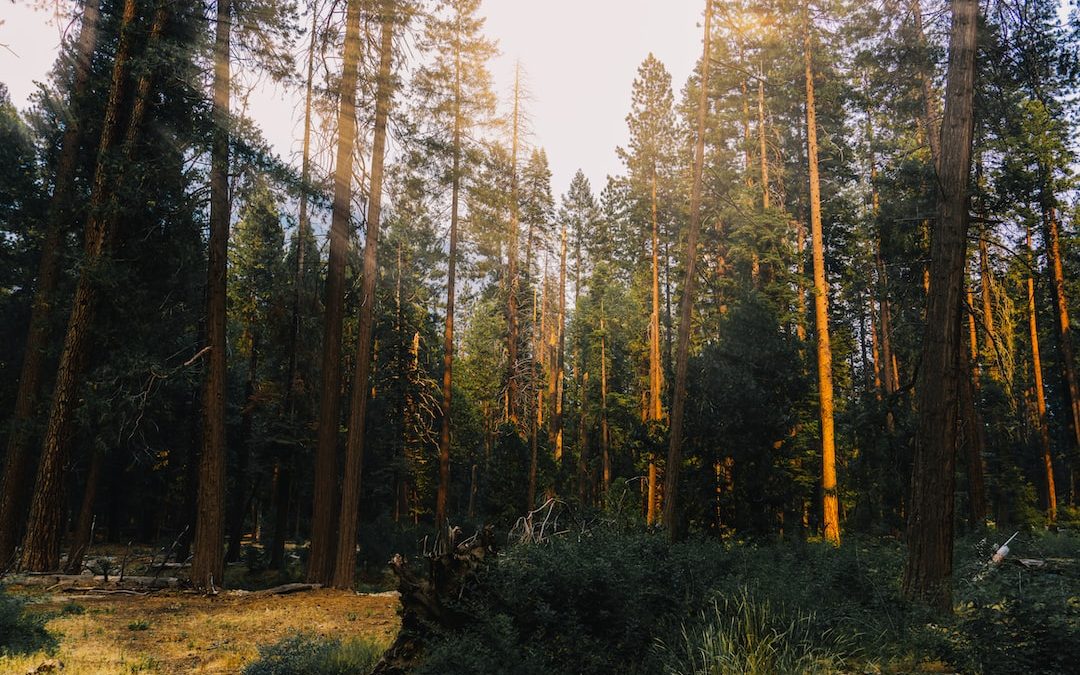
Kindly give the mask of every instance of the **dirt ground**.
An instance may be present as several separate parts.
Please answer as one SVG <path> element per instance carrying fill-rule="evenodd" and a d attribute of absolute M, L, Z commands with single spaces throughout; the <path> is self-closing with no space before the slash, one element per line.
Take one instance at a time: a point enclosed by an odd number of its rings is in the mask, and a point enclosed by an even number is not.
<path fill-rule="evenodd" d="M 339 638 L 366 637 L 389 645 L 399 628 L 397 594 L 359 595 L 351 592 L 320 590 L 289 595 L 252 597 L 241 592 L 224 592 L 213 598 L 176 591 L 159 591 L 147 596 L 92 596 L 43 594 L 41 590 L 9 587 L 9 592 L 22 592 L 32 599 L 29 610 L 53 615 L 46 627 L 60 641 L 57 653 L 0 658 L 0 674 L 23 674 L 54 658 L 63 663 L 63 675 L 111 675 L 125 673 L 235 673 L 258 655 L 258 646 L 275 642 L 292 631 L 306 631 Z"/>

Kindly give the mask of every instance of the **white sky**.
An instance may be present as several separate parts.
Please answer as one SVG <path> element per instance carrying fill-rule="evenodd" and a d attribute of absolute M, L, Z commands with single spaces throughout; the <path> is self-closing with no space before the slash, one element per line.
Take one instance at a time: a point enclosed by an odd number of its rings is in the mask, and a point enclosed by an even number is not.
<path fill-rule="evenodd" d="M 698 24 L 704 3 L 700 0 L 485 0 L 482 10 L 487 16 L 486 35 L 498 41 L 501 54 L 491 65 L 497 92 L 505 102 L 512 94 L 515 61 L 520 59 L 532 98 L 526 105 L 533 132 L 531 143 L 546 148 L 553 173 L 553 189 L 557 196 L 564 193 L 575 170 L 582 168 L 598 194 L 607 175 L 622 171 L 614 148 L 627 142 L 625 118 L 630 106 L 630 89 L 638 65 L 651 50 L 671 71 L 676 95 L 681 89 L 700 51 L 701 34 Z M 25 4 L 0 0 L 0 82 L 7 84 L 16 107 L 25 107 L 36 80 L 44 80 L 55 58 L 62 28 L 51 22 L 51 13 L 29 9 Z M 280 154 L 295 157 L 299 135 L 292 105 L 282 105 L 282 98 L 293 98 L 289 92 L 267 91 L 253 96 L 250 113 Z"/>

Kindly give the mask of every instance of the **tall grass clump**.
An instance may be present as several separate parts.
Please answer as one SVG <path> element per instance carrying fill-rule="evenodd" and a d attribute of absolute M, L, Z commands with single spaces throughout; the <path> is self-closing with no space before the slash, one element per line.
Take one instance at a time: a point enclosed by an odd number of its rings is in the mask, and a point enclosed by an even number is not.
<path fill-rule="evenodd" d="M 815 614 L 801 611 L 793 612 L 773 605 L 767 600 L 755 599 L 745 588 L 733 596 L 716 600 L 709 609 L 701 613 L 700 622 L 682 628 L 680 642 L 671 647 L 659 641 L 658 649 L 666 658 L 665 672 L 669 675 L 769 675 L 785 673 L 839 673 L 853 650 L 850 642 L 830 630 L 820 629 Z"/>

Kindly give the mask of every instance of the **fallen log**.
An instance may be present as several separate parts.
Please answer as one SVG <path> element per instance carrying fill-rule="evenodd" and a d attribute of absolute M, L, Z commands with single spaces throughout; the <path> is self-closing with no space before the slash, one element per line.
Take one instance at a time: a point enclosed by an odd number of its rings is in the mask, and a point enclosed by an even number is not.
<path fill-rule="evenodd" d="M 290 583 L 266 589 L 255 591 L 245 594 L 248 597 L 286 595 L 301 592 L 316 590 L 322 588 L 322 584 L 308 583 Z"/>
<path fill-rule="evenodd" d="M 436 544 L 436 551 L 427 556 L 428 565 L 427 574 L 418 574 L 409 567 L 405 558 L 397 553 L 389 563 L 397 579 L 402 609 L 401 628 L 394 642 L 373 670 L 371 675 L 406 675 L 417 665 L 423 653 L 425 643 L 431 638 L 436 627 L 453 630 L 462 627 L 467 620 L 466 616 L 451 605 L 465 596 L 467 587 L 483 564 L 496 554 L 494 528 L 488 525 L 474 536 L 458 543 L 459 530 L 455 528 L 444 537 L 445 545 Z"/>

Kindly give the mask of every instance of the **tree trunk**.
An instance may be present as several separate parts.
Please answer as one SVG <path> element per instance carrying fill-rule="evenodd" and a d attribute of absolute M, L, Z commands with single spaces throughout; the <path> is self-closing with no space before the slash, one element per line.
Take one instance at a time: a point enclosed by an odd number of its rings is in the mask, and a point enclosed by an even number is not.
<path fill-rule="evenodd" d="M 764 86 L 764 67 L 758 78 L 758 126 L 760 171 L 763 209 L 768 210 L 770 206 L 769 171 L 767 149 Z"/>
<path fill-rule="evenodd" d="M 603 473 L 602 488 L 606 499 L 610 487 L 611 477 L 610 444 L 610 435 L 607 412 L 607 406 L 608 386 L 607 382 L 606 331 L 603 303 L 601 301 L 601 318 L 600 322 L 601 342 L 601 435 L 600 439 L 602 458 L 602 469 Z"/>
<path fill-rule="evenodd" d="M 210 193 L 210 238 L 207 283 L 207 323 L 209 354 L 203 401 L 203 436 L 198 489 L 198 503 L 193 544 L 194 552 L 191 574 L 192 584 L 197 588 L 211 588 L 222 584 L 224 569 L 223 548 L 224 536 L 226 433 L 225 409 L 227 392 L 226 353 L 227 256 L 230 221 L 229 172 L 229 141 L 231 73 L 230 41 L 232 21 L 231 0 L 217 0 L 214 58 L 214 95 L 212 117 L 215 124 L 211 152 Z"/>
<path fill-rule="evenodd" d="M 77 575 L 81 573 L 83 559 L 92 543 L 94 519 L 94 507 L 98 488 L 106 457 L 106 447 L 100 444 L 93 452 L 87 477 L 75 533 L 70 546 L 68 557 L 64 569 L 65 574 Z"/>
<path fill-rule="evenodd" d="M 454 311 L 456 287 L 456 268 L 463 132 L 463 125 L 461 105 L 462 91 L 461 53 L 455 53 L 454 78 L 454 126 L 452 134 L 452 144 L 451 207 L 448 258 L 446 314 L 444 332 L 444 368 L 442 385 L 439 482 L 437 492 L 435 519 L 437 528 L 442 531 L 447 522 L 447 506 L 449 487 L 452 397 L 452 371 L 454 352 Z M 474 464 L 470 491 L 469 512 L 471 518 L 476 486 L 476 468 Z"/>
<path fill-rule="evenodd" d="M 114 154 L 121 128 L 120 118 L 125 86 L 130 70 L 132 29 L 136 16 L 135 0 L 125 0 L 121 21 L 119 42 L 113 66 L 110 89 L 100 141 L 84 237 L 84 262 L 73 300 L 60 359 L 22 551 L 22 568 L 32 572 L 44 572 L 58 569 L 64 507 L 64 491 L 70 447 L 71 422 L 78 404 L 78 390 L 88 350 L 88 341 L 100 296 L 96 278 L 115 237 L 118 203 L 114 188 L 122 183 L 124 167 L 130 162 L 149 96 L 150 76 L 145 74 L 139 81 L 122 146 L 123 161 L 117 163 Z M 159 4 L 149 44 L 153 44 L 163 27 L 165 9 Z M 112 171 L 114 163 L 121 168 Z"/>
<path fill-rule="evenodd" d="M 654 166 L 651 182 L 652 245 L 651 254 L 652 287 L 651 292 L 652 310 L 650 316 L 649 343 L 650 347 L 649 358 L 649 422 L 660 422 L 664 414 L 662 401 L 663 375 L 660 346 L 660 328 L 659 237 L 656 170 Z"/>
<path fill-rule="evenodd" d="M 565 221 L 562 228 L 561 245 L 560 275 L 558 289 L 558 323 L 555 329 L 557 333 L 557 353 L 555 361 L 555 379 L 556 387 L 553 416 L 555 443 L 554 457 L 557 465 L 561 464 L 564 446 L 564 410 L 565 380 L 565 337 L 566 315 L 566 268 L 567 246 L 567 226 Z"/>
<path fill-rule="evenodd" d="M 518 410 L 518 382 L 517 375 L 518 353 L 518 291 L 519 287 L 518 268 L 519 211 L 518 182 L 518 157 L 520 106 L 520 65 L 515 68 L 514 99 L 513 106 L 510 228 L 508 246 L 508 263 L 507 344 L 508 362 L 507 385 L 507 402 L 508 418 L 517 431 L 519 423 Z"/>
<path fill-rule="evenodd" d="M 250 350 L 241 425 L 240 442 L 237 451 L 237 459 L 227 515 L 228 541 L 225 557 L 226 563 L 239 562 L 241 553 L 241 543 L 246 512 L 247 494 L 250 490 L 248 478 L 253 430 L 255 406 L 254 394 L 260 342 L 257 327 L 249 324 Z"/>
<path fill-rule="evenodd" d="M 368 203 L 356 366 L 352 387 L 352 402 L 346 446 L 345 466 L 335 568 L 332 585 L 340 589 L 352 589 L 356 564 L 356 545 L 366 425 L 366 416 L 372 360 L 372 339 L 376 283 L 378 274 L 377 251 L 381 214 L 381 206 L 387 123 L 392 97 L 392 58 L 394 15 L 391 0 L 382 0 L 380 4 L 381 37 L 379 67 L 376 96 L 376 110 Z"/>
<path fill-rule="evenodd" d="M 291 427 L 295 428 L 298 399 L 301 394 L 301 382 L 299 378 L 299 339 L 301 328 L 301 309 L 307 301 L 304 286 L 306 259 L 306 249 L 310 234 L 309 213 L 310 157 L 315 44 L 318 30 L 318 3 L 313 3 L 311 32 L 308 49 L 307 74 L 306 78 L 300 197 L 290 330 L 288 345 L 288 362 L 286 374 L 284 408 Z M 284 549 L 288 533 L 288 511 L 294 449 L 289 445 L 275 463 L 275 512 L 273 541 L 271 547 L 269 568 L 275 570 L 284 568 Z"/>
<path fill-rule="evenodd" d="M 74 182 L 83 121 L 77 107 L 86 97 L 92 60 L 98 37 L 99 0 L 84 0 L 80 32 L 74 57 L 74 78 L 48 214 L 22 365 L 5 455 L 3 481 L 0 485 L 0 570 L 5 569 L 13 556 L 24 520 L 31 483 L 34 459 L 29 450 L 32 432 L 32 420 L 38 412 L 41 377 L 50 335 L 50 315 L 54 303 L 63 246 L 63 232 L 71 217 L 70 209 L 75 190 Z"/>
<path fill-rule="evenodd" d="M 1042 197 L 1044 233 L 1053 290 L 1054 309 L 1058 319 L 1055 323 L 1062 362 L 1063 388 L 1066 403 L 1069 409 L 1068 423 L 1073 438 L 1074 452 L 1080 451 L 1080 391 L 1075 370 L 1075 361 L 1070 329 L 1070 324 L 1058 224 L 1053 198 L 1045 187 Z"/>
<path fill-rule="evenodd" d="M 710 37 L 712 10 L 712 0 L 706 0 L 701 76 L 698 105 L 690 210 L 690 220 L 687 241 L 686 270 L 680 302 L 679 326 L 669 444 L 664 490 L 663 521 L 666 527 L 669 540 L 674 540 L 678 535 L 680 523 L 676 521 L 679 476 L 682 462 L 682 439 L 687 380 L 690 337 L 696 276 L 697 252 L 701 218 L 701 202 L 705 139 L 705 124 L 708 101 L 708 77 L 710 66 Z"/>
<path fill-rule="evenodd" d="M 1040 446 L 1045 475 L 1045 494 L 1048 519 L 1052 522 L 1056 520 L 1057 511 L 1056 494 L 1046 402 L 1042 376 L 1042 370 L 1038 334 L 1034 282 L 1034 257 L 1030 227 L 1026 231 L 1027 259 L 1031 271 L 1027 279 L 1027 288 L 1029 335 L 1032 354 L 1032 364 L 1037 410 Z"/>
<path fill-rule="evenodd" d="M 336 457 L 339 433 L 342 361 L 341 352 L 344 294 L 345 257 L 349 246 L 353 169 L 353 152 L 356 139 L 356 96 L 360 50 L 360 18 L 361 0 L 348 0 L 341 91 L 337 116 L 338 134 L 326 293 L 325 327 L 323 340 L 322 381 L 319 412 L 312 519 L 311 550 L 307 573 L 307 582 L 331 584 L 335 559 L 335 513 L 337 490 L 337 466 Z"/>
<path fill-rule="evenodd" d="M 961 336 L 961 316 L 968 221 L 968 183 L 972 160 L 974 65 L 979 4 L 973 0 L 954 0 L 944 120 L 942 125 L 937 228 L 932 239 L 930 292 L 928 296 L 922 360 L 916 393 L 919 416 L 914 455 L 912 486 L 907 532 L 908 552 L 903 578 L 904 595 L 924 602 L 943 612 L 952 611 L 951 576 L 952 570 L 955 470 L 961 379 L 965 376 Z"/>
<path fill-rule="evenodd" d="M 836 546 L 840 541 L 839 515 L 835 465 L 835 445 L 833 411 L 832 353 L 830 344 L 828 310 L 828 285 L 825 272 L 824 249 L 818 159 L 814 78 L 808 5 L 804 3 L 804 57 L 806 88 L 807 151 L 808 157 L 815 313 L 822 455 L 822 485 L 824 537 Z"/>

